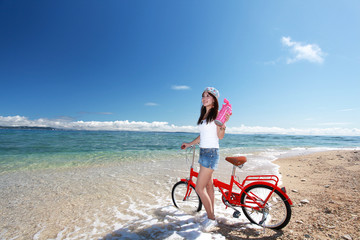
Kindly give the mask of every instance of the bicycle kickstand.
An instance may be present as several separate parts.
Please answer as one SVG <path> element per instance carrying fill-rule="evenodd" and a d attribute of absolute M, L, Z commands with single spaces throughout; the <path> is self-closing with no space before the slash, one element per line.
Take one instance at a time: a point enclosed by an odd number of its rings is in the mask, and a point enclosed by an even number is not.
<path fill-rule="evenodd" d="M 262 218 L 262 219 L 259 223 L 260 227 L 261 225 L 263 229 L 263 233 L 265 234 L 265 230 L 266 230 L 265 226 L 265 222 L 269 213 L 268 212 L 264 212 Z"/>
<path fill-rule="evenodd" d="M 239 217 L 241 214 L 241 212 L 239 211 L 227 201 L 225 201 L 225 205 L 228 207 L 229 207 L 235 211 L 233 214 L 234 219 L 235 218 L 239 218 Z"/>

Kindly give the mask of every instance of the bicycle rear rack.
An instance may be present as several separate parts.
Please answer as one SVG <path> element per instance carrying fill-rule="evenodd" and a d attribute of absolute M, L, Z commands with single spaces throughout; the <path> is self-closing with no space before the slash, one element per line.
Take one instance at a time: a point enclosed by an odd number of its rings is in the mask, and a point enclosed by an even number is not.
<path fill-rule="evenodd" d="M 247 176 L 243 181 L 242 185 L 245 186 L 246 181 L 247 182 L 262 181 L 269 182 L 277 186 L 278 182 L 279 182 L 279 178 L 275 175 L 249 175 L 251 176 Z"/>

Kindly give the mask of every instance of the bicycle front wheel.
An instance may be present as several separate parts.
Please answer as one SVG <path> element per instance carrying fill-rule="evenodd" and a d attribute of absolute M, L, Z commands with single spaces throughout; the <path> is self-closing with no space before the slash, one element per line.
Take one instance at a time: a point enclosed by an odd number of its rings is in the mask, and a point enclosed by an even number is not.
<path fill-rule="evenodd" d="M 291 207 L 285 196 L 280 192 L 276 190 L 271 194 L 274 188 L 270 186 L 260 184 L 247 187 L 242 194 L 241 199 L 241 204 L 246 205 L 251 207 L 246 207 L 242 206 L 242 209 L 245 215 L 251 223 L 257 224 L 263 226 L 267 228 L 276 229 L 281 229 L 286 226 L 289 222 L 291 217 Z M 264 208 L 258 210 L 254 210 L 259 207 L 257 203 L 263 204 L 270 193 L 271 195 L 266 203 Z M 249 197 L 249 196 L 253 196 L 254 200 Z"/>
<path fill-rule="evenodd" d="M 202 203 L 199 196 L 198 195 L 193 187 L 186 182 L 182 181 L 179 181 L 179 182 L 175 184 L 172 190 L 172 200 L 175 206 L 185 212 L 190 213 L 198 212 L 200 211 L 202 207 Z"/>

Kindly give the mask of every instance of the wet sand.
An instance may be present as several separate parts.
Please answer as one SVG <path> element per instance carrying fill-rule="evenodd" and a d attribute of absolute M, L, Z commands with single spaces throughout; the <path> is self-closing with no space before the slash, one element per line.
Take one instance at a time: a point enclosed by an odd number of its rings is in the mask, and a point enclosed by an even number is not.
<path fill-rule="evenodd" d="M 161 202 L 157 202 L 159 196 L 163 199 L 169 195 L 170 188 L 175 179 L 169 179 L 169 176 L 146 169 L 158 169 L 158 163 L 152 163 L 138 164 L 113 166 L 109 167 L 103 166 L 87 168 L 59 169 L 51 169 L 10 173 L 0 175 L 0 194 L 1 198 L 0 207 L 0 239 L 100 239 L 115 231 L 132 232 L 131 225 L 135 222 L 143 224 L 153 219 L 153 210 L 165 205 Z M 159 187 L 161 183 L 166 183 L 165 187 Z M 146 189 L 152 191 L 142 191 Z"/>
<path fill-rule="evenodd" d="M 262 230 L 249 228 L 242 231 L 236 231 L 230 226 L 226 226 L 222 225 L 217 231 L 228 239 L 344 239 L 351 240 L 360 239 L 360 208 L 358 203 L 360 198 L 360 151 L 332 151 L 279 159 L 273 162 L 279 165 L 283 184 L 286 188 L 288 193 L 294 204 L 292 208 L 292 217 L 290 222 L 282 231 L 275 231 L 266 229 L 265 234 Z"/>

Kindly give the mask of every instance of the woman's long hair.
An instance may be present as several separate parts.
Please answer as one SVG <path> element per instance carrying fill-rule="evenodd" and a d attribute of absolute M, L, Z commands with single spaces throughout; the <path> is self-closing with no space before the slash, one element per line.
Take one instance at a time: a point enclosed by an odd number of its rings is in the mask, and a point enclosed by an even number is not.
<path fill-rule="evenodd" d="M 218 112 L 219 106 L 217 99 L 214 95 L 209 92 L 208 92 L 212 97 L 214 100 L 214 106 L 209 111 L 209 113 L 206 118 L 206 123 L 208 123 L 215 120 L 217 116 Z M 205 107 L 202 105 L 200 113 L 200 116 L 197 123 L 198 125 L 201 124 L 206 113 L 206 107 Z"/>

